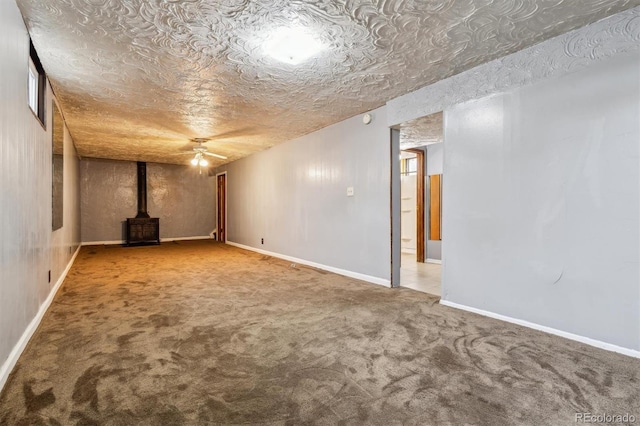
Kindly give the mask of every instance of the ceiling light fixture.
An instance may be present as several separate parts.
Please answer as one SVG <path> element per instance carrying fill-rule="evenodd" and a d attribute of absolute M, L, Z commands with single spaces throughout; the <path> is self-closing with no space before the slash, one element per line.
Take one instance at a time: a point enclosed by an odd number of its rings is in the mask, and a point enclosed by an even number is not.
<path fill-rule="evenodd" d="M 199 173 L 202 174 L 202 167 L 206 167 L 210 164 L 209 163 L 204 157 L 203 153 L 201 152 L 196 152 L 195 157 L 191 160 L 191 164 L 194 166 L 198 166 L 199 168 Z"/>
<path fill-rule="evenodd" d="M 321 42 L 304 28 L 296 27 L 288 27 L 276 29 L 263 45 L 264 51 L 273 58 L 279 61 L 293 65 L 299 64 L 320 52 L 326 48 Z"/>

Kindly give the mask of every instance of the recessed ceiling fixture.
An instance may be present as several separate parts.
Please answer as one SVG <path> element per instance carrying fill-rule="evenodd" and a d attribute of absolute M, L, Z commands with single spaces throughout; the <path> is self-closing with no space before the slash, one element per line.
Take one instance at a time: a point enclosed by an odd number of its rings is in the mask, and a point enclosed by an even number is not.
<path fill-rule="evenodd" d="M 326 48 L 323 44 L 306 29 L 298 27 L 285 27 L 275 30 L 263 45 L 264 51 L 273 58 L 279 61 L 293 65 L 298 65 Z"/>

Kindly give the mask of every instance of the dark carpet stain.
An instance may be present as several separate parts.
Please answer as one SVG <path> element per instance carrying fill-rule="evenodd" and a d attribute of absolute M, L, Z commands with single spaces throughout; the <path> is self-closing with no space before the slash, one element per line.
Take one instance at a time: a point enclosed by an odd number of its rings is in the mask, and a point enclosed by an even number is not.
<path fill-rule="evenodd" d="M 53 388 L 50 388 L 39 394 L 36 394 L 33 392 L 31 384 L 27 383 L 23 383 L 23 390 L 25 402 L 25 406 L 27 413 L 36 412 L 50 405 L 55 403 L 56 399 L 53 393 Z"/>
<path fill-rule="evenodd" d="M 151 314 L 148 318 L 154 327 L 158 328 L 175 326 L 179 321 L 179 319 L 175 317 L 166 315 L 158 314 Z"/>
<path fill-rule="evenodd" d="M 118 336 L 116 340 L 119 346 L 125 346 L 129 344 L 130 344 L 131 339 L 141 334 L 144 334 L 144 331 L 135 331 L 122 335 Z"/>
<path fill-rule="evenodd" d="M 433 349 L 431 357 L 434 362 L 436 366 L 442 370 L 447 371 L 453 368 L 455 369 L 459 368 L 458 358 L 456 356 L 450 348 L 445 346 L 437 346 Z"/>
<path fill-rule="evenodd" d="M 75 384 L 72 396 L 73 401 L 80 404 L 89 402 L 92 408 L 97 409 L 98 403 L 97 385 L 101 375 L 102 366 L 93 366 L 84 371 L 84 372 L 77 380 Z"/>

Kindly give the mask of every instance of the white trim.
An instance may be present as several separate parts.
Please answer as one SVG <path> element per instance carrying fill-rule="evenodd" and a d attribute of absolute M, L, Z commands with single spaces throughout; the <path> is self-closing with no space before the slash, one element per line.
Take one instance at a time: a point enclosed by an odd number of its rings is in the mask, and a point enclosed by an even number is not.
<path fill-rule="evenodd" d="M 209 235 L 205 236 L 200 236 L 186 237 L 166 238 L 161 238 L 161 242 L 183 241 L 200 240 L 210 239 L 212 238 Z"/>
<path fill-rule="evenodd" d="M 126 244 L 126 240 L 113 240 L 109 241 L 100 241 L 82 242 L 80 246 L 110 245 L 121 245 Z M 210 235 L 205 236 L 180 237 L 161 238 L 161 242 L 183 241 L 211 239 Z"/>
<path fill-rule="evenodd" d="M 334 273 L 356 279 L 391 288 L 390 281 L 384 279 L 363 274 L 329 266 L 320 264 L 302 259 L 263 250 L 233 242 L 227 240 L 226 244 L 247 250 L 297 263 L 328 271 Z"/>
<path fill-rule="evenodd" d="M 416 249 L 405 248 L 401 248 L 401 253 L 406 254 L 410 254 L 408 255 L 414 254 L 415 256 L 416 252 Z"/>
<path fill-rule="evenodd" d="M 82 246 L 79 246 L 54 286 L 50 290 L 49 294 L 40 307 L 34 318 L 33 318 L 12 350 L 4 363 L 0 368 L 0 390 L 1 392 L 11 372 L 15 366 L 18 360 L 29 341 L 37 329 L 44 315 L 51 304 L 57 292 L 62 285 Z"/>
<path fill-rule="evenodd" d="M 426 261 L 426 263 L 438 264 L 442 264 L 442 260 L 436 259 L 427 258 Z"/>
<path fill-rule="evenodd" d="M 608 343 L 571 333 L 519 319 L 513 318 L 499 314 L 475 308 L 441 299 L 439 303 L 445 306 L 475 313 L 484 316 L 523 326 L 529 328 L 555 335 L 609 351 L 610 351 L 636 358 L 640 358 L 640 351 L 622 347 Z"/>
<path fill-rule="evenodd" d="M 86 246 L 105 245 L 121 245 L 126 243 L 126 241 L 124 240 L 112 240 L 110 241 L 97 241 L 83 242 L 82 241 L 81 246 Z"/>

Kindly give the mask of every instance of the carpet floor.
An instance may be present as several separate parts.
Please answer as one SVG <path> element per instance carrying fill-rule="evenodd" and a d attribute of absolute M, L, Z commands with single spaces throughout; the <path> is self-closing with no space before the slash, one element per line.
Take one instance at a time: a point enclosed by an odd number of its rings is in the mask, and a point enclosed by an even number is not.
<path fill-rule="evenodd" d="M 210 241 L 194 241 L 147 247 L 84 247 L 43 320 L 14 369 L 0 397 L 0 425 L 189 425 L 240 424 L 281 425 L 575 425 L 576 413 L 633 414 L 640 423 L 640 361 L 533 330 L 439 305 L 437 298 L 408 289 L 389 289 Z"/>

